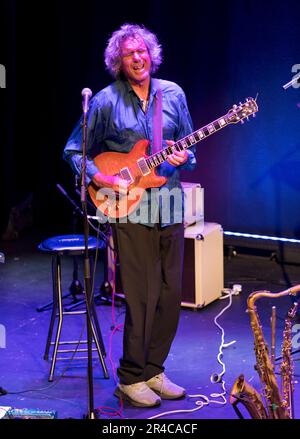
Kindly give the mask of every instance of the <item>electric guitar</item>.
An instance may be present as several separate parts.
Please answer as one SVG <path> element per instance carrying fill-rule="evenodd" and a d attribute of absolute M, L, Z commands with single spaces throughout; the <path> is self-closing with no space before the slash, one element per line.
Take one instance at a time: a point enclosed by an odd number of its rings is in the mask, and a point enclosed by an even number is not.
<path fill-rule="evenodd" d="M 99 171 L 105 175 L 116 175 L 129 182 L 128 195 L 119 195 L 109 188 L 99 188 L 92 182 L 88 187 L 88 191 L 91 199 L 99 211 L 107 217 L 114 219 L 121 218 L 131 214 L 138 206 L 145 190 L 148 188 L 155 188 L 160 187 L 166 183 L 167 177 L 156 175 L 155 168 L 162 164 L 172 154 L 174 150 L 181 151 L 185 150 L 203 140 L 207 137 L 220 130 L 228 125 L 242 122 L 251 115 L 255 116 L 255 114 L 258 110 L 256 100 L 250 97 L 245 102 L 238 105 L 234 105 L 225 115 L 183 138 L 172 145 L 165 148 L 153 154 L 148 156 L 146 152 L 149 145 L 149 140 L 143 139 L 137 142 L 133 147 L 131 151 L 127 153 L 111 152 L 105 152 L 98 155 L 94 158 L 94 162 Z"/>

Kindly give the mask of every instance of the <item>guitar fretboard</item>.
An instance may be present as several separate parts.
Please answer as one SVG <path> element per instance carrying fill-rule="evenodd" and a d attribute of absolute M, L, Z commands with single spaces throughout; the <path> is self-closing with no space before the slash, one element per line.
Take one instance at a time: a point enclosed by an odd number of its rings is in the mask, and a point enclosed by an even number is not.
<path fill-rule="evenodd" d="M 156 153 L 146 158 L 146 162 L 149 169 L 153 169 L 163 163 L 175 150 L 180 151 L 187 149 L 206 138 L 217 131 L 228 125 L 228 115 L 221 117 L 207 125 L 195 131 L 172 145 L 167 147 Z"/>

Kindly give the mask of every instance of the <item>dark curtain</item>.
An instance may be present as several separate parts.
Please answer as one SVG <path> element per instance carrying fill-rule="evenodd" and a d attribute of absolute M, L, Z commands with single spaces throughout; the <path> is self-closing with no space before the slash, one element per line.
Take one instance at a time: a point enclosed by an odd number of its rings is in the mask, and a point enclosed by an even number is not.
<path fill-rule="evenodd" d="M 292 66 L 300 62 L 299 53 L 300 29 L 298 21 L 300 6 L 297 0 L 267 2 L 254 0 L 238 1 L 186 2 L 177 6 L 174 2 L 153 0 L 148 2 L 107 2 L 88 0 L 84 2 L 55 1 L 38 3 L 2 0 L 1 9 L 1 34 L 2 48 L 0 64 L 5 65 L 7 78 L 5 89 L 0 89 L 1 109 L 1 230 L 5 229 L 12 208 L 32 199 L 33 226 L 49 233 L 68 232 L 73 209 L 55 187 L 58 182 L 74 197 L 74 177 L 67 164 L 62 161 L 62 150 L 73 127 L 81 114 L 81 89 L 90 87 L 94 93 L 110 83 L 111 79 L 104 67 L 103 52 L 111 32 L 125 22 L 143 23 L 157 34 L 164 50 L 164 62 L 157 76 L 178 82 L 186 92 L 195 128 L 199 128 L 227 112 L 234 104 L 258 93 L 259 111 L 256 118 L 242 125 L 233 125 L 201 142 L 197 148 L 198 167 L 194 172 L 184 174 L 182 179 L 200 182 L 205 189 L 205 220 L 222 223 L 223 229 L 299 238 L 300 212 L 299 194 L 300 130 L 299 88 L 282 89 L 282 85 L 293 77 Z"/>

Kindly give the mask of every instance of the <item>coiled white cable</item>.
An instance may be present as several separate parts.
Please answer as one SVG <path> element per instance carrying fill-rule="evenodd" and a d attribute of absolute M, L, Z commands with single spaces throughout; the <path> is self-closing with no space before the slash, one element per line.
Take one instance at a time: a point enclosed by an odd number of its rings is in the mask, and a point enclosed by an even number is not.
<path fill-rule="evenodd" d="M 225 374 L 226 370 L 225 364 L 223 363 L 221 359 L 223 355 L 223 349 L 228 347 L 237 342 L 234 340 L 226 344 L 224 341 L 225 336 L 225 332 L 222 326 L 217 322 L 218 318 L 222 316 L 225 311 L 231 307 L 232 303 L 232 295 L 238 294 L 241 290 L 241 288 L 237 288 L 238 292 L 236 292 L 234 288 L 232 289 L 225 289 L 222 291 L 226 294 L 222 296 L 221 295 L 220 299 L 229 299 L 228 305 L 224 308 L 221 311 L 214 319 L 214 323 L 221 331 L 221 343 L 219 348 L 219 352 L 217 358 L 218 363 L 222 365 L 222 371 L 220 374 L 214 373 L 211 376 L 211 383 L 220 383 L 222 388 L 223 392 L 219 393 L 214 393 L 210 394 L 210 398 L 205 395 L 199 394 L 192 394 L 186 395 L 190 398 L 199 398 L 195 403 L 196 407 L 192 409 L 182 409 L 171 411 L 161 413 L 148 418 L 149 419 L 153 419 L 161 417 L 172 414 L 183 413 L 191 413 L 196 411 L 210 404 L 216 404 L 223 405 L 227 404 L 225 382 L 223 379 L 223 375 Z M 221 398 L 221 400 L 217 400 L 216 398 Z"/>

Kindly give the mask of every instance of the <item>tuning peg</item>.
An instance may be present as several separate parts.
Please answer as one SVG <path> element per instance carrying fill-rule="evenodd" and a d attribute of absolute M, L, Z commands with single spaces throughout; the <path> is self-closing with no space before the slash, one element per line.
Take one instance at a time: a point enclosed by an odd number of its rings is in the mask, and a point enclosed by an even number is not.
<path fill-rule="evenodd" d="M 244 125 L 244 120 L 243 119 L 240 121 L 242 125 L 243 123 Z"/>
<path fill-rule="evenodd" d="M 252 117 L 254 117 L 255 119 L 256 115 L 255 112 L 254 114 L 253 112 Z"/>

